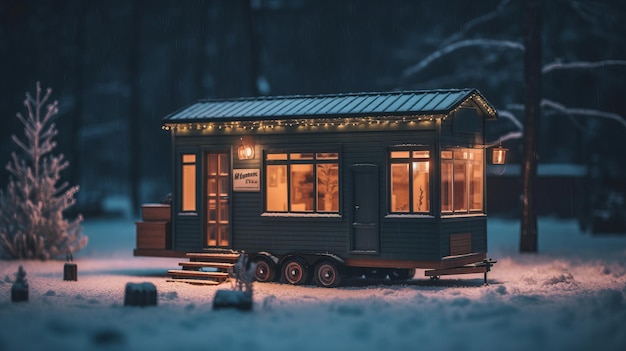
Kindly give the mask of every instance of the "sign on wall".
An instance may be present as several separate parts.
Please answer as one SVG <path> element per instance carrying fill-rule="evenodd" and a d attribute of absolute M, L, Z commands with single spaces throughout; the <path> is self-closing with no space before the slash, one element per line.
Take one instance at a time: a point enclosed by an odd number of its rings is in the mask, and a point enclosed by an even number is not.
<path fill-rule="evenodd" d="M 233 169 L 233 191 L 243 191 L 256 192 L 260 191 L 260 169 Z"/>

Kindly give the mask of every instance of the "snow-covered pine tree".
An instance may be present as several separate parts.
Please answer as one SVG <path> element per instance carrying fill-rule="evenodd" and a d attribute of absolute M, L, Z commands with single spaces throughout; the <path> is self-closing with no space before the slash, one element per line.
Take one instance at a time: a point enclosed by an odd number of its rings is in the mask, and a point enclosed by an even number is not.
<path fill-rule="evenodd" d="M 68 253 L 76 252 L 86 245 L 88 238 L 82 234 L 81 215 L 69 223 L 63 216 L 63 211 L 75 203 L 74 195 L 79 190 L 78 186 L 68 187 L 67 183 L 58 184 L 61 171 L 69 166 L 62 154 L 57 156 L 50 154 L 57 144 L 53 139 L 58 133 L 52 120 L 58 112 L 58 101 L 46 104 L 52 91 L 49 87 L 42 98 L 40 82 L 37 82 L 35 99 L 27 92 L 24 104 L 28 112 L 26 118 L 18 111 L 17 116 L 24 126 L 25 143 L 13 134 L 12 139 L 21 151 L 19 156 L 13 151 L 11 160 L 5 168 L 10 172 L 10 180 L 5 193 L 0 190 L 0 255 L 5 258 L 20 259 L 40 259 L 45 260 L 64 256 Z"/>

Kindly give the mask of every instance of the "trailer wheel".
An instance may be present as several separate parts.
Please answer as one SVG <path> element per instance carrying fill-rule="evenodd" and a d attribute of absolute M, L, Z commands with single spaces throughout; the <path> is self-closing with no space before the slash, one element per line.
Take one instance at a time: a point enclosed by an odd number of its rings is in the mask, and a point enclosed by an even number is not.
<path fill-rule="evenodd" d="M 301 285 L 306 283 L 308 279 L 308 274 L 304 260 L 298 257 L 294 257 L 287 260 L 283 266 L 282 275 L 283 281 L 293 285 Z"/>
<path fill-rule="evenodd" d="M 258 257 L 253 260 L 253 262 L 255 265 L 254 275 L 256 281 L 261 282 L 270 282 L 275 281 L 276 275 L 276 266 L 270 259 L 263 257 Z"/>
<path fill-rule="evenodd" d="M 334 262 L 324 260 L 317 265 L 315 271 L 314 279 L 317 286 L 321 287 L 330 288 L 339 286 L 341 282 L 341 275 L 338 266 Z"/>

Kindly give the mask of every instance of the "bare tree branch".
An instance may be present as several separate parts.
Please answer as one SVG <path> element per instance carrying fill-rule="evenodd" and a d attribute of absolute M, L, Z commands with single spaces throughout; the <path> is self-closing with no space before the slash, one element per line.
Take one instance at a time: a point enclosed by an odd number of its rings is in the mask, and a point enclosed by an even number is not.
<path fill-rule="evenodd" d="M 473 19 L 469 21 L 456 33 L 452 35 L 443 41 L 440 47 L 444 47 L 462 38 L 464 34 L 473 28 L 492 19 L 497 17 L 503 12 L 505 7 L 510 3 L 510 0 L 502 0 L 498 7 L 493 11 Z"/>
<path fill-rule="evenodd" d="M 523 130 L 523 126 L 522 124 L 516 116 L 511 112 L 504 110 L 498 110 L 498 116 L 507 119 L 509 119 L 518 129 Z"/>
<path fill-rule="evenodd" d="M 566 114 L 605 118 L 617 121 L 619 123 L 626 128 L 626 121 L 623 117 L 618 114 L 595 110 L 591 109 L 575 108 L 569 108 L 557 102 L 546 99 L 543 99 L 541 103 L 542 107 L 552 108 Z"/>
<path fill-rule="evenodd" d="M 483 39 L 468 39 L 451 44 L 440 49 L 434 52 L 416 64 L 404 70 L 403 75 L 405 78 L 415 74 L 422 70 L 436 60 L 452 52 L 462 48 L 471 47 L 487 48 L 490 47 L 499 47 L 524 51 L 524 45 L 518 42 L 505 40 Z"/>
<path fill-rule="evenodd" d="M 489 143 L 490 144 L 498 144 L 508 140 L 521 139 L 523 136 L 523 131 L 516 131 L 514 132 L 510 132 L 506 134 L 499 137 L 498 139 L 494 141 Z"/>
<path fill-rule="evenodd" d="M 580 61 L 575 62 L 563 63 L 558 61 L 545 65 L 542 70 L 542 73 L 545 74 L 555 70 L 570 69 L 591 69 L 605 66 L 618 65 L 626 65 L 626 60 L 603 60 L 601 61 L 592 62 Z"/>

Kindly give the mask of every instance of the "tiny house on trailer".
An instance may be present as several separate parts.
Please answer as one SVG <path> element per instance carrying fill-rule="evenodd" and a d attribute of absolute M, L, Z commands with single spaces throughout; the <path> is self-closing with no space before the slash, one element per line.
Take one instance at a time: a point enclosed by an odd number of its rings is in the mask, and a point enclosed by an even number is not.
<path fill-rule="evenodd" d="M 137 222 L 137 256 L 190 257 L 193 262 L 181 263 L 182 270 L 170 272 L 174 277 L 194 276 L 203 263 L 220 256 L 230 259 L 242 251 L 256 264 L 257 281 L 271 281 L 280 278 L 291 284 L 304 284 L 311 276 L 319 286 L 334 287 L 347 275 L 387 275 L 392 279 L 410 279 L 417 268 L 426 269 L 426 276 L 436 277 L 447 274 L 486 273 L 493 261 L 487 260 L 486 171 L 485 121 L 497 118 L 497 112 L 475 88 L 438 90 L 305 96 L 287 96 L 198 101 L 165 117 L 161 128 L 171 133 L 173 165 L 173 194 L 170 205 L 144 205 L 142 222 Z"/>

